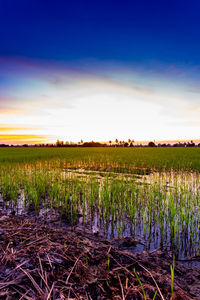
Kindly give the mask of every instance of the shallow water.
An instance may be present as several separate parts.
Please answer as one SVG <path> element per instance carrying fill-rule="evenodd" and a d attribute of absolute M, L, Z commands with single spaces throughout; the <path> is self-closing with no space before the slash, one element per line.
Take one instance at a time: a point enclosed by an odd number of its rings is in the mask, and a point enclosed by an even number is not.
<path fill-rule="evenodd" d="M 77 192 L 78 198 L 78 215 L 76 219 L 76 226 L 89 228 L 95 233 L 103 234 L 109 240 L 126 236 L 138 241 L 137 246 L 133 246 L 130 250 L 136 252 L 158 249 L 174 252 L 178 258 L 183 258 L 189 256 L 199 255 L 200 243 L 199 237 L 200 219 L 200 176 L 198 173 L 182 172 L 178 173 L 170 172 L 165 172 L 161 173 L 148 171 L 148 174 L 142 175 L 140 171 L 133 172 L 127 171 L 122 173 L 114 171 L 99 170 L 90 170 L 82 168 L 71 169 L 66 167 L 61 173 L 61 177 L 63 181 L 84 182 L 84 189 L 89 189 L 91 184 L 98 184 L 98 192 L 94 197 L 94 203 L 91 204 L 90 193 L 86 193 L 85 207 L 83 212 L 83 204 L 81 194 Z M 0 193 L 0 209 L 6 214 L 14 213 L 20 215 L 24 215 L 33 213 L 34 209 L 30 210 L 30 203 L 28 203 L 23 189 L 21 189 L 17 201 L 13 203 L 12 201 L 4 201 Z M 97 206 L 97 202 L 103 202 L 104 192 L 108 190 L 108 201 L 112 201 L 113 193 L 117 193 L 117 188 L 121 193 L 117 202 L 113 216 L 109 211 L 108 215 L 103 216 L 104 211 L 101 211 Z M 129 197 L 134 189 L 134 218 L 130 218 L 128 207 L 130 199 L 124 200 L 125 197 Z M 172 234 L 170 219 L 171 215 L 170 205 L 175 201 L 174 211 L 174 229 L 176 232 Z M 46 210 L 42 204 L 41 204 L 37 213 L 45 218 L 45 215 L 52 213 L 48 206 Z M 158 213 L 154 213 L 154 208 L 148 206 L 151 201 Z M 190 213 L 187 221 L 187 209 Z M 46 200 L 49 206 L 49 196 Z M 124 207 L 120 205 L 124 201 Z M 157 209 L 163 207 L 162 211 Z M 135 190 L 139 189 L 136 194 Z"/>

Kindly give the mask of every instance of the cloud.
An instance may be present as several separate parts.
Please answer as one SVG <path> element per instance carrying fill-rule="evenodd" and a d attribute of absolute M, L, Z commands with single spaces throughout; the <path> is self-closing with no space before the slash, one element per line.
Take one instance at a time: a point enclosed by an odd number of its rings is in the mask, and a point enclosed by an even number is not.
<path fill-rule="evenodd" d="M 21 144 L 26 143 L 30 144 L 39 143 L 46 143 L 50 141 L 51 140 L 51 136 L 47 136 L 30 134 L 22 135 L 16 134 L 12 135 L 6 134 L 2 134 L 4 135 L 0 135 L 0 143 L 6 143 Z"/>
<path fill-rule="evenodd" d="M 0 132 L 18 131 L 27 131 L 38 129 L 37 127 L 26 127 L 22 125 L 23 126 L 17 125 L 18 126 L 14 126 L 11 124 L 0 124 Z"/>
<path fill-rule="evenodd" d="M 200 87 L 197 87 L 197 86 L 193 88 L 189 88 L 188 92 L 191 93 L 200 94 Z"/>
<path fill-rule="evenodd" d="M 178 120 L 180 121 L 175 121 L 169 122 L 167 123 L 171 126 L 182 127 L 200 127 L 200 121 L 194 121 L 184 120 L 186 121 L 182 120 Z"/>
<path fill-rule="evenodd" d="M 27 111 L 27 110 L 21 107 L 20 108 L 16 107 L 7 107 L 0 104 L 0 115 L 6 115 L 10 116 L 11 115 L 23 115 L 28 112 Z"/>

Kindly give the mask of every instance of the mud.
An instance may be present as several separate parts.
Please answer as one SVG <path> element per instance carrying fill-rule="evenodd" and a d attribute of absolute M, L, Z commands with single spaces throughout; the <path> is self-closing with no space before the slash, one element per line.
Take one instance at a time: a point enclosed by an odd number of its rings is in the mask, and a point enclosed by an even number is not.
<path fill-rule="evenodd" d="M 170 252 L 162 252 L 157 250 L 139 253 L 133 253 L 127 250 L 137 245 L 137 241 L 126 238 L 120 240 L 108 241 L 103 237 L 93 233 L 88 230 L 84 231 L 79 228 L 74 229 L 69 226 L 61 227 L 51 224 L 29 217 L 9 215 L 11 216 L 0 215 L 0 299 L 107 299 L 144 299 L 143 288 L 147 299 L 153 299 L 155 292 L 157 291 L 156 299 L 200 299 L 200 268 L 187 266 L 177 261 L 175 263 L 174 291 L 172 296 L 170 265 L 172 265 L 172 256 Z M 135 270 L 142 284 L 142 288 L 135 274 Z"/>

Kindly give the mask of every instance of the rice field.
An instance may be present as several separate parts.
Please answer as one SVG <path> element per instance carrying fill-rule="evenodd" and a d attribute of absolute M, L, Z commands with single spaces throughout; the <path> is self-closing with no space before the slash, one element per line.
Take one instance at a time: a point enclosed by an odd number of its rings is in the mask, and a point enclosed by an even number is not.
<path fill-rule="evenodd" d="M 6 213 L 43 215 L 44 217 L 51 216 L 57 216 L 72 227 L 79 226 L 90 229 L 95 233 L 103 234 L 108 239 L 119 238 L 129 236 L 136 241 L 137 247 L 132 250 L 137 251 L 158 249 L 172 251 L 178 258 L 194 255 L 199 255 L 200 243 L 200 148 L 194 148 L 110 148 L 5 148 L 0 149 L 0 209 Z"/>

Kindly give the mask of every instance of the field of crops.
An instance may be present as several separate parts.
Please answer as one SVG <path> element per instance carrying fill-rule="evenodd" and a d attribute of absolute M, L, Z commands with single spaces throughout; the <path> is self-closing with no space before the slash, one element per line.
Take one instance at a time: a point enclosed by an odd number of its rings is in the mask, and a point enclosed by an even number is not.
<path fill-rule="evenodd" d="M 50 215 L 59 217 L 62 221 L 73 226 L 80 226 L 91 229 L 96 233 L 103 234 L 109 239 L 129 236 L 137 241 L 137 251 L 160 248 L 170 250 L 178 257 L 182 257 L 199 254 L 200 248 L 200 152 L 200 148 L 91 148 L 1 148 L 0 153 L 0 209 L 6 213 L 43 215 L 45 217 Z"/>

